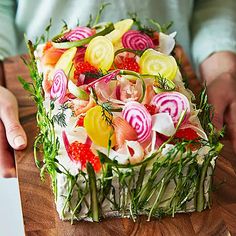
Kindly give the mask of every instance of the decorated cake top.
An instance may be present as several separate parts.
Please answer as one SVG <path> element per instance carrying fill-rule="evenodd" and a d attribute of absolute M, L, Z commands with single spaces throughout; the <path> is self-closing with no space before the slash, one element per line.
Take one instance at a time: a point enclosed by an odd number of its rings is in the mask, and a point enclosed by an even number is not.
<path fill-rule="evenodd" d="M 39 72 L 43 72 L 43 79 L 42 83 L 45 95 L 44 106 L 51 112 L 54 122 L 56 135 L 60 141 L 59 160 L 63 166 L 73 174 L 77 174 L 79 169 L 86 170 L 86 162 L 90 162 L 96 172 L 99 173 L 102 167 L 99 156 L 102 154 L 122 165 L 129 164 L 134 165 L 143 161 L 164 148 L 171 149 L 180 139 L 193 140 L 200 138 L 208 139 L 202 129 L 198 119 L 196 110 L 191 102 L 193 96 L 191 92 L 185 89 L 177 62 L 171 54 L 175 44 L 175 32 L 169 35 L 149 28 L 136 28 L 137 22 L 132 19 L 126 19 L 115 23 L 101 23 L 91 27 L 79 26 L 73 29 L 65 31 L 44 44 L 38 45 L 35 55 Z"/>
<path fill-rule="evenodd" d="M 34 157 L 43 179 L 45 172 L 50 173 L 57 209 L 61 219 L 81 219 L 97 221 L 101 218 L 109 216 L 130 217 L 134 219 L 139 215 L 148 215 L 149 221 L 152 216 L 173 215 L 177 212 L 201 211 L 210 205 L 209 196 L 211 179 L 216 158 L 222 146 L 219 141 L 222 132 L 215 132 L 211 119 L 211 109 L 208 104 L 205 90 L 201 93 L 198 106 L 193 103 L 194 95 L 185 86 L 179 68 L 182 62 L 176 61 L 174 53 L 176 33 L 167 34 L 168 25 L 162 28 L 155 20 L 150 20 L 153 28 L 143 26 L 136 16 L 113 23 L 98 23 L 100 10 L 97 18 L 86 26 L 80 26 L 70 29 L 65 25 L 62 32 L 51 40 L 42 37 L 43 41 L 38 41 L 34 44 L 28 40 L 30 59 L 26 61 L 33 83 L 28 83 L 20 78 L 21 83 L 33 96 L 38 108 L 36 117 L 39 133 L 34 142 Z"/>

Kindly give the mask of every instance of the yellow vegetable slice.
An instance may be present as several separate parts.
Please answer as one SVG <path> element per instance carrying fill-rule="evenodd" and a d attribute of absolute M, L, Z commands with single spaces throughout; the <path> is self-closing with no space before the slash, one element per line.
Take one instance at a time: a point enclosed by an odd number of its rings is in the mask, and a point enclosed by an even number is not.
<path fill-rule="evenodd" d="M 104 36 L 98 36 L 93 39 L 89 43 L 85 53 L 85 61 L 87 61 L 96 68 L 102 70 L 102 72 L 107 72 L 110 68 L 113 62 L 114 56 L 114 49 L 112 44 L 110 40 L 109 40 Z"/>
<path fill-rule="evenodd" d="M 111 146 L 112 148 L 115 144 L 115 137 L 113 128 L 111 124 L 105 118 L 106 116 L 108 120 L 112 121 L 112 115 L 107 112 L 107 111 L 103 110 L 101 106 L 96 106 L 87 111 L 87 112 L 84 119 L 84 126 L 89 137 L 96 145 L 108 148 L 109 138 L 111 139 Z"/>
<path fill-rule="evenodd" d="M 118 42 L 122 37 L 124 33 L 125 33 L 131 28 L 133 24 L 133 20 L 131 19 L 126 19 L 122 20 L 114 24 L 114 28 L 116 28 L 104 37 L 106 37 L 114 44 Z"/>
<path fill-rule="evenodd" d="M 55 66 L 56 71 L 58 69 L 62 69 L 65 73 L 68 76 L 72 66 L 72 61 L 76 53 L 77 49 L 76 47 L 73 47 L 67 50 L 63 53 L 58 61 Z"/>
<path fill-rule="evenodd" d="M 147 49 L 142 55 L 139 62 L 140 70 L 142 74 L 146 74 L 157 75 L 159 74 L 167 79 L 172 80 L 175 78 L 178 68 L 176 61 L 174 57 L 158 52 L 153 49 Z"/>

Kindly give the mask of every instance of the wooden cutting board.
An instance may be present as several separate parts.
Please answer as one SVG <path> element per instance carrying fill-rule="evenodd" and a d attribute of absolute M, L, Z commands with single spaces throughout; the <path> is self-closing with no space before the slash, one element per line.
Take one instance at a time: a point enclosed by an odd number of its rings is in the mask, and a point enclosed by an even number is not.
<path fill-rule="evenodd" d="M 108 219 L 104 220 L 100 223 L 78 222 L 73 225 L 68 222 L 64 222 L 60 221 L 56 211 L 53 196 L 50 185 L 50 179 L 47 177 L 44 183 L 40 181 L 39 172 L 34 163 L 33 152 L 33 146 L 34 138 L 37 132 L 35 117 L 36 108 L 28 94 L 22 89 L 20 84 L 17 79 L 18 74 L 30 81 L 27 70 L 22 61 L 19 57 L 8 58 L 4 63 L 5 84 L 16 96 L 19 102 L 20 114 L 20 119 L 26 131 L 28 138 L 28 146 L 26 150 L 15 152 L 15 158 L 20 190 L 25 229 L 26 235 L 39 235 L 46 236 L 57 235 L 61 236 L 77 235 L 81 236 L 86 235 L 100 235 L 104 236 L 109 235 L 118 236 L 133 235 L 147 236 L 156 235 L 179 235 L 183 236 L 196 235 L 236 235 L 236 156 L 233 152 L 232 147 L 228 140 L 224 141 L 225 146 L 221 156 L 217 162 L 214 179 L 213 205 L 211 209 L 200 213 L 197 212 L 189 214 L 178 214 L 173 218 L 169 217 L 159 220 L 154 218 L 151 222 L 147 222 L 145 217 L 140 217 L 137 222 L 127 219 Z M 181 58 L 184 65 L 185 71 L 190 77 L 190 82 L 191 86 L 195 91 L 199 91 L 199 83 L 194 80 L 194 75 L 188 62 L 179 49 L 177 53 Z"/>

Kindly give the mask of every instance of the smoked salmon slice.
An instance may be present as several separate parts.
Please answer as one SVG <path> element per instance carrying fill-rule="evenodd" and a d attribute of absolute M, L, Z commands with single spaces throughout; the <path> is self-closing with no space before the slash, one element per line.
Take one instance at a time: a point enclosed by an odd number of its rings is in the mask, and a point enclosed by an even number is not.
<path fill-rule="evenodd" d="M 44 64 L 49 65 L 55 65 L 61 56 L 65 51 L 65 49 L 60 49 L 52 47 L 50 47 L 50 48 L 44 51 L 43 59 L 42 60 Z"/>
<path fill-rule="evenodd" d="M 116 140 L 118 148 L 120 148 L 125 142 L 125 140 L 133 141 L 137 140 L 138 136 L 134 128 L 124 119 L 120 117 L 115 117 L 113 120 L 114 129 L 116 137 Z"/>

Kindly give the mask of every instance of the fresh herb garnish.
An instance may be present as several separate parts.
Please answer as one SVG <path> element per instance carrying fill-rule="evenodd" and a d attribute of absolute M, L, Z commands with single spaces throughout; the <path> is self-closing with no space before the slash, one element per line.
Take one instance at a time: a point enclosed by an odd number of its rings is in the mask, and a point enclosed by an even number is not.
<path fill-rule="evenodd" d="M 111 3 L 102 3 L 100 7 L 94 22 L 93 21 L 93 26 L 96 26 L 99 22 L 101 17 L 104 10 L 107 6 L 111 5 Z"/>
<path fill-rule="evenodd" d="M 213 118 L 214 114 L 213 113 L 213 106 L 208 103 L 208 99 L 207 95 L 206 86 L 205 87 L 200 94 L 199 99 L 199 104 L 196 108 L 200 110 L 199 115 L 199 116 L 201 123 L 201 124 L 203 128 L 207 133 L 208 135 L 210 134 L 212 129 L 211 125 L 209 126 L 212 122 L 211 122 Z"/>
<path fill-rule="evenodd" d="M 55 115 L 53 115 L 52 120 L 58 124 L 58 125 L 62 127 L 66 127 L 67 126 L 66 121 L 66 117 L 65 110 L 69 108 L 68 107 L 67 104 L 62 104 L 58 110 L 60 111 Z"/>
<path fill-rule="evenodd" d="M 92 78 L 97 79 L 105 75 L 104 74 L 101 70 L 99 70 L 95 73 L 96 72 L 86 72 L 82 73 L 84 74 L 86 78 Z"/>
<path fill-rule="evenodd" d="M 160 74 L 158 74 L 155 80 L 154 87 L 155 85 L 161 89 L 168 91 L 171 91 L 175 89 L 175 84 L 171 81 L 167 79 Z"/>
<path fill-rule="evenodd" d="M 52 18 L 50 18 L 49 23 L 46 27 L 44 32 L 41 36 L 36 38 L 34 45 L 34 50 L 35 50 L 37 46 L 41 43 L 48 41 L 49 41 L 49 35 L 52 24 Z"/>
<path fill-rule="evenodd" d="M 163 33 L 167 33 L 168 30 L 172 27 L 173 23 L 173 21 L 170 22 L 166 24 L 160 25 L 157 21 L 153 19 L 149 19 L 149 22 L 154 25 L 156 26 L 158 31 Z"/>
<path fill-rule="evenodd" d="M 109 102 L 105 102 L 99 105 L 102 107 L 102 116 L 107 123 L 108 125 L 112 125 L 112 121 L 113 115 L 111 111 L 112 106 L 111 105 Z"/>
<path fill-rule="evenodd" d="M 128 13 L 128 14 L 132 19 L 134 21 L 134 25 L 136 25 L 137 29 L 142 32 L 152 37 L 154 32 L 156 31 L 152 28 L 148 26 L 143 25 L 140 19 L 138 18 L 137 13 Z"/>

